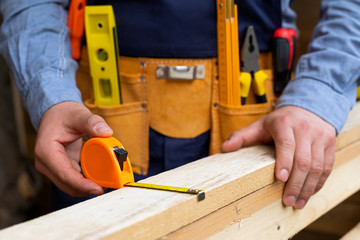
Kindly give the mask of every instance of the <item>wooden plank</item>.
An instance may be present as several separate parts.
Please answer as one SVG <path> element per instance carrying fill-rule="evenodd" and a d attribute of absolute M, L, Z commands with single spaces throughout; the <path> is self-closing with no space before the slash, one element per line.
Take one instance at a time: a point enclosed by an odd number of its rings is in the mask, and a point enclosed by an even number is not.
<path fill-rule="evenodd" d="M 348 117 L 348 119 L 341 132 L 336 142 L 336 149 L 338 150 L 344 147 L 345 147 L 351 143 L 356 141 L 359 140 L 360 134 L 360 106 L 359 101 L 353 108 Z"/>
<path fill-rule="evenodd" d="M 273 148 L 268 146 L 259 146 L 232 153 L 215 155 L 147 179 L 148 183 L 199 188 L 206 191 L 206 199 L 198 203 L 195 196 L 168 192 L 131 188 L 124 188 L 74 206 L 4 230 L 0 232 L 0 237 L 9 236 L 13 239 L 34 236 L 38 239 L 56 239 L 99 238 L 106 237 L 140 239 L 155 239 L 175 230 L 208 214 L 270 183 L 274 182 L 274 154 Z"/>
<path fill-rule="evenodd" d="M 320 218 L 313 223 L 306 227 L 305 231 L 310 232 L 315 232 L 321 234 L 327 234 L 337 236 L 343 236 L 353 228 L 360 220 L 360 190 L 356 193 L 348 198 L 340 204 Z"/>
<path fill-rule="evenodd" d="M 203 239 L 207 238 L 214 239 L 286 239 L 292 236 L 328 211 L 349 196 L 360 189 L 360 178 L 356 172 L 360 166 L 360 140 L 345 148 L 336 153 L 336 162 L 334 172 L 342 172 L 337 174 L 332 173 L 323 190 L 316 194 L 303 210 L 298 211 L 294 211 L 290 208 L 284 208 L 281 203 L 283 184 L 276 182 L 242 198 L 208 215 L 203 218 L 168 235 L 164 239 Z M 315 212 L 314 209 L 318 203 L 317 198 L 325 199 L 326 203 L 325 207 L 319 207 Z M 354 161 L 353 159 L 359 159 L 352 163 L 352 172 L 348 172 L 349 168 L 340 168 L 345 164 L 349 162 L 349 160 Z M 285 219 L 287 224 L 286 230 L 277 231 L 280 223 Z M 346 185 L 349 180 L 354 184 L 352 188 L 343 188 L 342 185 Z M 299 214 L 295 215 L 294 212 L 298 212 L 305 215 L 300 223 L 299 221 Z M 267 226 L 259 230 L 258 224 Z M 257 217 L 252 220 L 254 213 Z M 341 193 L 337 188 L 344 190 Z M 252 224 L 245 225 L 248 221 Z M 312 216 L 307 217 L 307 214 Z"/>
<path fill-rule="evenodd" d="M 302 210 L 295 210 L 291 208 L 285 208 L 281 202 L 281 190 L 278 200 L 273 203 L 266 206 L 259 211 L 254 212 L 250 217 L 240 219 L 240 221 L 213 235 L 208 239 L 287 239 L 291 237 L 348 197 L 352 194 L 360 189 L 360 178 L 358 175 L 358 169 L 360 169 L 360 156 L 342 164 L 333 171 L 323 189 L 318 192 L 315 196 L 311 198 L 306 207 Z M 257 195 L 262 196 L 261 192 L 258 194 L 252 194 L 248 197 L 256 200 Z M 358 149 L 360 146 L 360 142 L 357 146 Z"/>
<path fill-rule="evenodd" d="M 147 179 L 143 182 L 158 184 L 198 188 L 205 190 L 207 199 L 198 203 L 195 196 L 169 192 L 131 188 L 124 188 L 84 202 L 79 204 L 0 231 L 0 238 L 13 239 L 97 239 L 101 238 L 110 239 L 154 239 L 163 237 L 181 228 L 223 208 L 228 206 L 232 203 L 240 200 L 237 210 L 247 221 L 239 221 L 235 224 L 228 223 L 228 231 L 241 224 L 243 225 L 256 226 L 256 218 L 265 212 L 286 217 L 297 216 L 310 217 L 306 210 L 295 211 L 290 208 L 283 208 L 281 204 L 281 197 L 282 185 L 274 181 L 274 149 L 270 146 L 257 146 L 247 148 L 231 153 L 214 155 Z M 340 134 L 338 138 L 340 145 L 341 159 L 337 158 L 334 172 L 331 179 L 335 179 L 344 176 L 349 177 L 351 172 L 359 168 L 359 159 L 353 156 L 360 153 L 348 150 L 358 142 L 352 138 L 341 139 L 345 135 Z M 327 210 L 321 204 L 336 203 L 342 196 L 346 197 L 348 193 L 357 187 L 357 180 L 351 179 L 352 183 L 340 187 L 335 184 L 328 183 L 325 185 L 338 199 L 329 202 L 325 199 L 328 195 L 320 196 L 311 201 L 315 205 L 319 204 L 322 212 Z M 269 218 L 267 224 L 279 224 Z M 351 131 L 359 125 L 352 126 L 346 131 Z M 214 218 L 212 224 L 216 225 L 218 220 Z M 193 238 L 198 232 L 188 235 Z M 280 229 L 286 229 L 285 226 L 280 225 Z M 249 204 L 246 209 L 243 204 Z M 264 201 L 263 194 L 267 196 Z M 343 174 L 335 174 L 339 171 Z M 311 215 L 314 219 L 316 214 Z M 332 189 L 336 187 L 341 189 Z"/>
<path fill-rule="evenodd" d="M 341 238 L 341 240 L 359 240 L 360 238 L 360 223 L 358 223 L 353 229 Z"/>

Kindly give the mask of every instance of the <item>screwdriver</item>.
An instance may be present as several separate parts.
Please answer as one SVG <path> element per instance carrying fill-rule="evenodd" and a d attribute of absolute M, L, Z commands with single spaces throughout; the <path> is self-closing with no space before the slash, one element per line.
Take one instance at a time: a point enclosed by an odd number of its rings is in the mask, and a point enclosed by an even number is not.
<path fill-rule="evenodd" d="M 291 28 L 279 28 L 274 32 L 273 37 L 273 62 L 274 92 L 277 97 L 279 97 L 290 79 L 294 63 L 295 56 L 296 50 L 296 45 L 297 35 L 295 30 Z"/>

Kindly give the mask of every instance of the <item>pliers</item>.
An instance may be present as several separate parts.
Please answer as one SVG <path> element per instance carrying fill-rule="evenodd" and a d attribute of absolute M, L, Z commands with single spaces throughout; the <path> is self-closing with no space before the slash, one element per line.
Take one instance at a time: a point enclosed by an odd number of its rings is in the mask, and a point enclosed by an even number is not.
<path fill-rule="evenodd" d="M 261 70 L 258 62 L 260 56 L 259 49 L 254 30 L 253 26 L 249 26 L 247 29 L 246 35 L 242 45 L 241 56 L 241 72 L 239 77 L 241 88 L 241 104 L 244 105 L 249 94 L 250 86 L 253 85 L 253 89 L 257 103 L 263 103 L 267 102 L 265 91 L 265 81 L 268 77 L 266 73 Z"/>

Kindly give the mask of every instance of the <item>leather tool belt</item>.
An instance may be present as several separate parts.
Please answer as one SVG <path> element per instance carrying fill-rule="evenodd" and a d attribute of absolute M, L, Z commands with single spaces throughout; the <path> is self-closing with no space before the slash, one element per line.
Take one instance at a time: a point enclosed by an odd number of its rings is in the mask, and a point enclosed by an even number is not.
<path fill-rule="evenodd" d="M 255 104 L 255 98 L 250 95 L 245 106 L 237 107 L 220 106 L 219 101 L 219 94 L 217 72 L 217 58 L 188 59 L 184 58 L 179 59 L 119 57 L 119 64 L 123 104 L 115 106 L 98 106 L 93 104 L 93 93 L 86 48 L 83 47 L 77 75 L 77 84 L 82 93 L 82 97 L 85 104 L 93 113 L 102 116 L 114 131 L 114 136 L 120 140 L 127 148 L 131 159 L 134 173 L 147 174 L 149 163 L 149 127 L 166 136 L 177 138 L 190 138 L 195 137 L 211 129 L 210 154 L 219 153 L 221 145 L 230 135 L 234 131 L 248 125 L 273 110 L 276 99 L 273 93 L 272 82 L 272 74 L 270 70 L 271 54 L 263 54 L 260 64 L 269 77 L 266 82 L 266 93 L 268 102 L 259 104 Z"/>

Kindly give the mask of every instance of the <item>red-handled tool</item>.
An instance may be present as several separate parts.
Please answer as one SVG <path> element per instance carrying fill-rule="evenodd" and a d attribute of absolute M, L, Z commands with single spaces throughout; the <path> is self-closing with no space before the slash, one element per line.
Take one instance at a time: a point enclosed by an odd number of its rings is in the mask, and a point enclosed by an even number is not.
<path fill-rule="evenodd" d="M 274 92 L 276 96 L 280 96 L 286 85 L 290 79 L 294 63 L 295 56 L 296 50 L 296 45 L 297 35 L 295 30 L 291 28 L 279 28 L 274 32 L 273 37 L 273 60 L 274 80 L 273 78 L 274 84 Z"/>
<path fill-rule="evenodd" d="M 70 36 L 72 48 L 72 55 L 73 59 L 78 60 L 80 59 L 81 48 L 81 44 L 84 33 L 84 14 L 85 8 L 87 1 L 85 0 L 72 0 L 70 3 L 68 17 L 68 26 L 70 30 Z"/>

